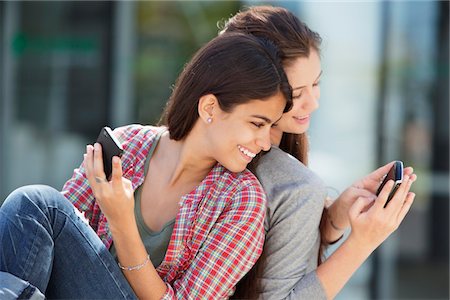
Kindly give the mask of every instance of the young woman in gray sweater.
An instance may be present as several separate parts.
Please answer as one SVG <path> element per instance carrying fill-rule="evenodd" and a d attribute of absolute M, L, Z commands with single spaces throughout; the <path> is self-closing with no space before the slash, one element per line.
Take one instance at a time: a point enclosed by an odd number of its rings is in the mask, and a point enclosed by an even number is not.
<path fill-rule="evenodd" d="M 266 237 L 263 254 L 253 269 L 237 287 L 234 298 L 289 299 L 330 299 L 335 297 L 352 275 L 368 257 L 401 223 L 413 202 L 415 195 L 409 191 L 412 183 L 417 178 L 411 167 L 405 169 L 403 182 L 390 203 L 384 208 L 392 182 L 385 187 L 379 196 L 374 196 L 382 178 L 393 164 L 387 164 L 350 186 L 333 203 L 328 203 L 326 190 L 321 180 L 307 166 L 308 143 L 306 134 L 312 113 L 317 109 L 320 92 L 319 82 L 322 73 L 319 54 L 321 38 L 286 9 L 260 5 L 239 13 L 227 21 L 222 32 L 237 31 L 264 37 L 274 42 L 279 48 L 284 68 L 293 92 L 294 107 L 272 128 L 271 137 L 273 146 L 271 151 L 261 157 L 253 170 L 262 184 L 268 196 L 268 205 L 265 223 Z M 340 239 L 349 226 L 351 231 L 348 237 L 333 254 L 323 261 L 321 253 L 324 247 Z"/>

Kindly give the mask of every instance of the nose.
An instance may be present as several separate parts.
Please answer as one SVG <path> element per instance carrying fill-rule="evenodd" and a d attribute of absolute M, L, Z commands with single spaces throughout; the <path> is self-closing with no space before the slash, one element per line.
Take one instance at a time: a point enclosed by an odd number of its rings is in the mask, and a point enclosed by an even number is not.
<path fill-rule="evenodd" d="M 259 146 L 262 150 L 266 151 L 270 150 L 271 146 L 270 131 L 270 126 L 266 126 L 268 127 L 268 130 L 261 130 L 261 132 L 259 136 L 257 137 L 256 142 L 257 146 Z"/>
<path fill-rule="evenodd" d="M 320 92 L 315 92 L 314 89 L 311 89 L 309 88 L 304 91 L 305 95 L 303 103 L 303 109 L 307 110 L 311 112 L 312 112 L 318 109 L 319 107 L 319 102 Z"/>

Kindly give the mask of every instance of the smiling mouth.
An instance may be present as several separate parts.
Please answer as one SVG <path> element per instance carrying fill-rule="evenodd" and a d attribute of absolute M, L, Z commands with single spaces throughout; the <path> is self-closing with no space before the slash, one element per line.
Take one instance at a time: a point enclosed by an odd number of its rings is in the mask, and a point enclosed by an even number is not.
<path fill-rule="evenodd" d="M 238 148 L 240 151 L 251 159 L 253 159 L 257 154 L 258 153 L 254 153 L 247 149 L 239 145 L 238 144 Z"/>
<path fill-rule="evenodd" d="M 310 115 L 305 115 L 307 116 L 303 116 L 299 117 L 295 116 L 293 117 L 297 122 L 304 123 L 309 121 Z"/>

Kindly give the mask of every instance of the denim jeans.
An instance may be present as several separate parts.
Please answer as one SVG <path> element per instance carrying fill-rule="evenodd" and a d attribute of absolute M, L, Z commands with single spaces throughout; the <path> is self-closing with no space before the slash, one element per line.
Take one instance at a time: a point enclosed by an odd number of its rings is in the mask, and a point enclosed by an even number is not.
<path fill-rule="evenodd" d="M 11 193 L 0 208 L 0 298 L 26 298 L 39 299 L 39 291 L 48 298 L 70 298 L 133 299 L 137 298 L 118 266 L 106 247 L 90 226 L 80 218 L 76 208 L 63 196 L 55 189 L 41 185 L 33 185 L 20 188 Z"/>

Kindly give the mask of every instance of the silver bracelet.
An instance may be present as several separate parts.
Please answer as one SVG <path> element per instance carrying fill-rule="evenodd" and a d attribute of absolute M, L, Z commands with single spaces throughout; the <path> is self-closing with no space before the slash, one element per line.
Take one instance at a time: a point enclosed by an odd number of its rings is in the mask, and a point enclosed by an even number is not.
<path fill-rule="evenodd" d="M 148 254 L 144 262 L 141 264 L 133 266 L 122 266 L 119 261 L 118 264 L 118 266 L 123 270 L 129 271 L 138 270 L 139 270 L 145 266 L 150 260 L 150 258 Z"/>

